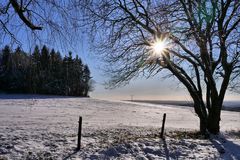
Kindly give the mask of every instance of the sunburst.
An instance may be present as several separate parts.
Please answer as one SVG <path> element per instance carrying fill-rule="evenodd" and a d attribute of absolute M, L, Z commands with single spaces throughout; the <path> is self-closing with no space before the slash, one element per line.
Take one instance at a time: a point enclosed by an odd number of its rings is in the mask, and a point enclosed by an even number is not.
<path fill-rule="evenodd" d="M 156 39 L 151 45 L 151 47 L 153 51 L 154 56 L 162 56 L 163 53 L 168 49 L 169 45 L 166 39 Z"/>

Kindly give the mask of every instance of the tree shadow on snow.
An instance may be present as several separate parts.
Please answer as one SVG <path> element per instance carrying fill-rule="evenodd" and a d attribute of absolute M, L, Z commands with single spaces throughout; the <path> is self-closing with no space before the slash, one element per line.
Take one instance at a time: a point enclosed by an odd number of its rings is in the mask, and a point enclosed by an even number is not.
<path fill-rule="evenodd" d="M 213 135 L 215 136 L 211 136 L 210 140 L 219 153 L 220 153 L 221 157 L 221 158 L 231 160 L 240 159 L 240 145 L 234 143 L 234 142 L 227 139 L 222 135 L 215 135 L 217 136 Z"/>
<path fill-rule="evenodd" d="M 65 158 L 64 156 L 63 160 L 68 160 L 69 159 L 78 152 L 80 151 L 76 149 L 71 153 L 69 153 Z"/>

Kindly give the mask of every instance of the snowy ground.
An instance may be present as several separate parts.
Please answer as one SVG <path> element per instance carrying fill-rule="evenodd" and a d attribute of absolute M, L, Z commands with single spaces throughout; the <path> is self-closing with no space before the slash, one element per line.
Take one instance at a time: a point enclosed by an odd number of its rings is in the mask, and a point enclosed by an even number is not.
<path fill-rule="evenodd" d="M 208 140 L 202 139 L 194 133 L 198 128 L 198 119 L 194 114 L 192 108 L 173 107 L 158 105 L 143 104 L 124 102 L 118 102 L 99 100 L 88 98 L 82 98 L 50 97 L 42 96 L 34 97 L 33 96 L 15 96 L 14 99 L 4 96 L 0 96 L 0 159 L 137 159 L 141 160 L 148 159 L 240 159 L 240 112 L 233 112 L 223 111 L 221 125 L 222 134 Z M 80 115 L 83 117 L 83 127 L 82 150 L 75 153 L 78 119 Z M 167 113 L 166 127 L 167 133 L 165 140 L 159 139 L 159 135 L 163 113 Z"/>

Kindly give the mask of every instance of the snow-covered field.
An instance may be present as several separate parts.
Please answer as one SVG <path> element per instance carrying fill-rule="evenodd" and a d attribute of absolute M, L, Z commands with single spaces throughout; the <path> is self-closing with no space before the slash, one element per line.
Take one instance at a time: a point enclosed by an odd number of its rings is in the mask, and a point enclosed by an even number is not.
<path fill-rule="evenodd" d="M 141 160 L 148 159 L 240 159 L 240 112 L 235 112 L 223 111 L 222 114 L 221 128 L 222 134 L 211 138 L 210 140 L 202 139 L 198 135 L 192 136 L 198 128 L 198 119 L 191 108 L 144 104 L 125 102 L 107 101 L 88 98 L 54 97 L 56 96 L 39 96 L 37 97 L 26 95 L 14 96 L 14 100 L 9 96 L 0 96 L 0 159 L 137 159 Z M 79 116 L 83 116 L 83 126 L 82 149 L 78 152 L 75 151 L 76 146 L 78 121 Z M 163 113 L 167 113 L 166 126 L 167 134 L 165 140 L 158 139 L 161 126 Z"/>

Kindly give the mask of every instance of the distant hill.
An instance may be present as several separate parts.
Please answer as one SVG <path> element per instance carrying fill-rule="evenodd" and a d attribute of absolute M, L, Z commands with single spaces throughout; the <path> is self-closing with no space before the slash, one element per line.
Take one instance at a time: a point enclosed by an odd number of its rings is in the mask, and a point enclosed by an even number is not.
<path fill-rule="evenodd" d="M 156 104 L 167 105 L 182 106 L 189 107 L 193 107 L 193 102 L 189 101 L 182 101 L 166 100 L 136 100 L 130 101 L 132 100 L 126 100 L 126 101 L 142 103 Z M 223 110 L 232 111 L 240 111 L 240 101 L 225 101 L 224 103 Z"/>

